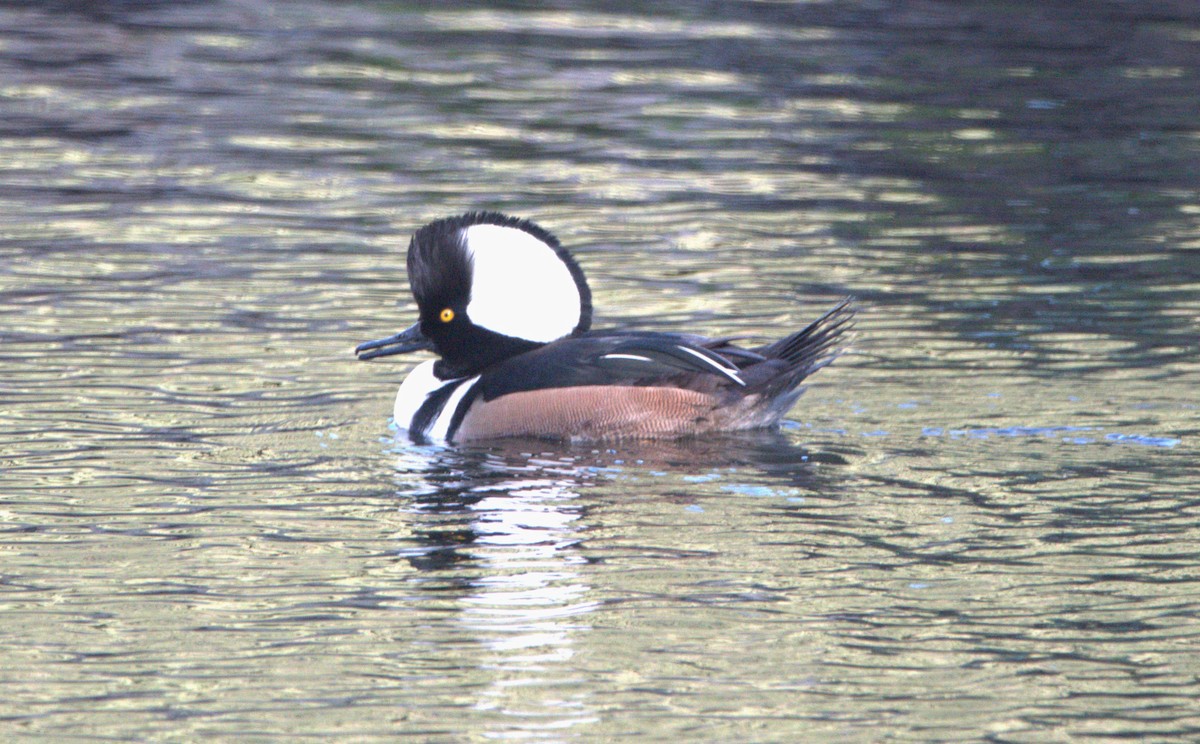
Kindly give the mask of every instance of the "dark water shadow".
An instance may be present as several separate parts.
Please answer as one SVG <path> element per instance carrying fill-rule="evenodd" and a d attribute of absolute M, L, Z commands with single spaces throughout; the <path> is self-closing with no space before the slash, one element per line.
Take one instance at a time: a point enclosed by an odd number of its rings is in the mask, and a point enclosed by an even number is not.
<path fill-rule="evenodd" d="M 517 438 L 461 447 L 437 447 L 400 443 L 395 447 L 397 492 L 413 515 L 414 549 L 403 551 L 413 566 L 423 571 L 477 563 L 476 548 L 499 542 L 509 545 L 553 542 L 563 549 L 583 541 L 589 513 L 599 505 L 583 497 L 589 490 L 628 483 L 628 499 L 687 498 L 703 484 L 735 472 L 737 484 L 724 487 L 734 496 L 800 492 L 837 498 L 841 471 L 855 453 L 810 449 L 797 444 L 787 433 L 773 431 L 741 433 L 672 441 L 653 440 L 581 444 Z"/>

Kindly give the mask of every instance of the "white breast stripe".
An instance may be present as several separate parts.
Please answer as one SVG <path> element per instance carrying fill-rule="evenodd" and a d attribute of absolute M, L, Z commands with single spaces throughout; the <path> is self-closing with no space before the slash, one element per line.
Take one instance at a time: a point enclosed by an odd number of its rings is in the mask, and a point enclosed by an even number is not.
<path fill-rule="evenodd" d="M 740 386 L 745 386 L 745 382 L 741 378 L 736 367 L 720 364 L 714 359 L 693 349 L 678 344 L 676 348 L 689 353 L 704 362 L 720 374 L 731 380 Z"/>
<path fill-rule="evenodd" d="M 463 398 L 479 380 L 478 375 L 461 383 L 446 401 L 428 432 L 429 438 L 443 441 L 447 439 L 449 427 L 460 402 Z"/>
<path fill-rule="evenodd" d="M 394 422 L 399 429 L 408 430 L 415 415 L 428 396 L 445 385 L 447 381 L 439 380 L 433 373 L 435 362 L 431 360 L 420 364 L 404 379 L 398 391 L 393 410 Z"/>

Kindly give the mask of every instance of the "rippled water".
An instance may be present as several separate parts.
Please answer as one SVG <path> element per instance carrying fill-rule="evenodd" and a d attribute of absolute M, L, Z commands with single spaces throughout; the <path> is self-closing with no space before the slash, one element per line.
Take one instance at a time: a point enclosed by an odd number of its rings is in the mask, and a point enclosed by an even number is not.
<path fill-rule="evenodd" d="M 0 555 L 0 730 L 6 740 L 429 740 L 943 741 L 1186 740 L 1200 736 L 1196 318 L 1200 312 L 1200 15 L 1191 4 L 945 3 L 504 4 L 246 3 L 11 3 L 0 6 Z M 535 218 L 575 251 L 592 281 L 600 325 L 777 336 L 851 293 L 861 306 L 855 353 L 819 374 L 782 431 L 691 442 L 579 446 L 520 441 L 451 450 L 395 442 L 386 418 L 405 363 L 355 363 L 350 347 L 410 323 L 402 254 L 409 232 L 432 218 L 483 206 Z"/>

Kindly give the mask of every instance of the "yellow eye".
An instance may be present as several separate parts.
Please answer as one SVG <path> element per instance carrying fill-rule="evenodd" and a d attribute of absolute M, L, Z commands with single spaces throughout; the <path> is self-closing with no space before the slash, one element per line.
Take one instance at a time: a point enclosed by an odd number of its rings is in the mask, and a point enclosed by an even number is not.
<path fill-rule="evenodd" d="M 444 323 L 449 323 L 454 319 L 455 315 L 454 311 L 450 308 L 444 308 L 439 315 L 439 319 Z"/>

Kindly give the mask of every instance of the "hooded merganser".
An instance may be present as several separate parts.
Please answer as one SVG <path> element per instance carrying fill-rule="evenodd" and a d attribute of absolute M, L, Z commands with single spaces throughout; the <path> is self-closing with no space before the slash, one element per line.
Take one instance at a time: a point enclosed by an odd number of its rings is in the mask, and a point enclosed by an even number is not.
<path fill-rule="evenodd" d="M 851 328 L 854 312 L 847 298 L 803 329 L 776 342 L 751 349 L 734 346 L 731 338 L 711 339 L 689 334 L 625 331 L 589 331 L 592 315 L 591 293 L 579 265 L 550 233 L 529 221 L 493 212 L 473 212 L 432 222 L 414 233 L 407 254 L 408 278 L 419 309 L 419 322 L 394 336 L 361 344 L 355 350 L 359 360 L 428 349 L 441 357 L 418 365 L 401 384 L 394 406 L 394 421 L 415 441 L 457 442 L 515 436 L 589 440 L 628 437 L 676 437 L 774 426 L 803 392 L 801 381 L 839 356 L 838 341 Z"/>

